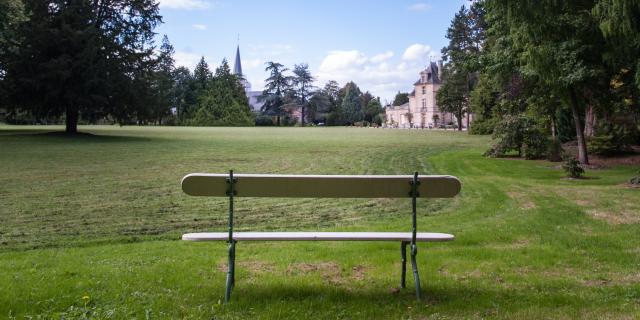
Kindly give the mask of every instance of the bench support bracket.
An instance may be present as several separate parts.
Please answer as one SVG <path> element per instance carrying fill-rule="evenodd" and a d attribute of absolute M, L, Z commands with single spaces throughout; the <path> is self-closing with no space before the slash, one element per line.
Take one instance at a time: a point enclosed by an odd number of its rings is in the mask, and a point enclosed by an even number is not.
<path fill-rule="evenodd" d="M 228 268 L 226 278 L 226 285 L 225 302 L 229 303 L 231 296 L 232 289 L 235 285 L 235 248 L 236 240 L 233 239 L 233 224 L 234 202 L 234 197 L 237 193 L 235 189 L 235 184 L 237 181 L 237 179 L 233 177 L 233 170 L 230 169 L 229 176 L 226 180 L 228 187 L 227 191 L 227 195 L 229 198 L 229 203 L 228 234 Z"/>
<path fill-rule="evenodd" d="M 412 199 L 412 228 L 411 251 L 411 257 L 412 269 L 414 278 L 416 294 L 416 297 L 419 301 L 421 298 L 421 293 L 420 280 L 418 270 L 416 257 L 417 255 L 417 246 L 416 242 L 417 226 L 417 212 L 416 203 L 419 196 L 417 189 L 420 183 L 418 179 L 418 172 L 415 172 L 412 181 L 410 181 L 411 187 L 411 191 L 410 195 Z M 402 251 L 403 257 L 403 268 L 402 281 L 404 285 L 405 272 L 406 250 L 406 245 L 403 245 Z"/>
<path fill-rule="evenodd" d="M 401 259 L 402 267 L 401 278 L 401 282 L 400 287 L 405 289 L 406 285 L 406 261 L 407 263 L 406 256 L 406 249 L 407 245 L 409 242 L 405 241 L 401 242 Z"/>

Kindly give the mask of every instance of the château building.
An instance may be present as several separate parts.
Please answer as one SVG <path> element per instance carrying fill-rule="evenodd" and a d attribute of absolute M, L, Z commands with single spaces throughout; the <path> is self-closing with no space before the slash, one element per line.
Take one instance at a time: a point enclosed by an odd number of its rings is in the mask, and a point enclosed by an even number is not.
<path fill-rule="evenodd" d="M 385 110 L 386 122 L 386 127 L 403 128 L 434 128 L 451 125 L 457 123 L 456 117 L 451 113 L 441 111 L 437 104 L 436 97 L 437 92 L 442 84 L 442 60 L 437 63 L 431 62 L 420 74 L 420 78 L 413 84 L 414 88 L 409 97 L 409 102 L 399 106 L 387 106 Z M 467 125 L 466 116 L 463 120 L 463 127 Z"/>

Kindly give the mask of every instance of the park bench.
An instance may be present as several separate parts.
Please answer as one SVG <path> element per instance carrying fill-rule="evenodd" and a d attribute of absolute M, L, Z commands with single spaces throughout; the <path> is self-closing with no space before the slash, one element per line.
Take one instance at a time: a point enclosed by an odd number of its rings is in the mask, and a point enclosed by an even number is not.
<path fill-rule="evenodd" d="M 397 241 L 401 243 L 401 288 L 405 288 L 406 266 L 406 248 L 410 243 L 410 252 L 417 299 L 421 297 L 420 283 L 416 258 L 417 252 L 417 242 L 426 242 L 449 241 L 454 239 L 453 235 L 442 233 L 429 233 L 417 232 L 416 205 L 417 198 L 447 198 L 456 196 L 462 187 L 457 177 L 441 175 L 399 175 L 291 175 L 269 174 L 235 174 L 231 171 L 227 174 L 216 174 L 194 173 L 185 176 L 182 181 L 182 189 L 187 195 L 198 196 L 229 197 L 228 232 L 187 233 L 182 236 L 182 240 L 195 241 L 228 241 L 228 266 L 226 278 L 226 287 L 225 302 L 229 301 L 235 282 L 235 260 L 236 242 L 241 241 Z M 307 198 L 410 198 L 412 202 L 412 232 L 234 232 L 234 197 L 284 197 Z"/>

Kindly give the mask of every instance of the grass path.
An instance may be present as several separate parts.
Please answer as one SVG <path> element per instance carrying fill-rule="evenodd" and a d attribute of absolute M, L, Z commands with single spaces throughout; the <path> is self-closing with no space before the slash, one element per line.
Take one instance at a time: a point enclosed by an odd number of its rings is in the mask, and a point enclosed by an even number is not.
<path fill-rule="evenodd" d="M 187 318 L 198 319 L 345 318 L 414 318 L 437 319 L 464 318 L 526 319 L 567 318 L 640 318 L 640 190 L 621 185 L 639 168 L 626 166 L 587 172 L 588 179 L 576 181 L 562 180 L 562 172 L 547 162 L 482 158 L 489 139 L 448 132 L 339 128 L 192 128 L 84 127 L 96 135 L 73 139 L 39 133 L 53 128 L 0 126 L 0 308 L 0 318 L 83 318 Z M 202 230 L 224 230 L 226 200 L 187 197 L 180 192 L 179 179 L 188 172 L 225 172 L 231 168 L 239 172 L 342 174 L 406 174 L 414 172 L 458 175 L 464 184 L 459 198 L 435 201 L 419 201 L 419 230 L 455 233 L 456 242 L 421 245 L 418 256 L 426 299 L 417 304 L 411 283 L 406 290 L 397 290 L 399 278 L 399 243 L 240 243 L 238 250 L 239 272 L 232 305 L 218 304 L 224 295 L 225 243 L 185 243 L 177 240 L 181 233 Z M 410 230 L 410 201 L 395 200 L 242 199 L 236 204 L 239 230 Z"/>

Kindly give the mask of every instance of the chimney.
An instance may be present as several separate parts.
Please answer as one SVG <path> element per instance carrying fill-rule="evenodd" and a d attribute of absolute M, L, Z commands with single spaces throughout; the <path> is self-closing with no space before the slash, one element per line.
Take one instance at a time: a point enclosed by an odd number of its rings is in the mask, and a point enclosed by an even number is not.
<path fill-rule="evenodd" d="M 442 60 L 438 60 L 437 64 L 438 66 L 438 78 L 441 82 L 442 80 L 443 66 L 443 62 Z"/>

